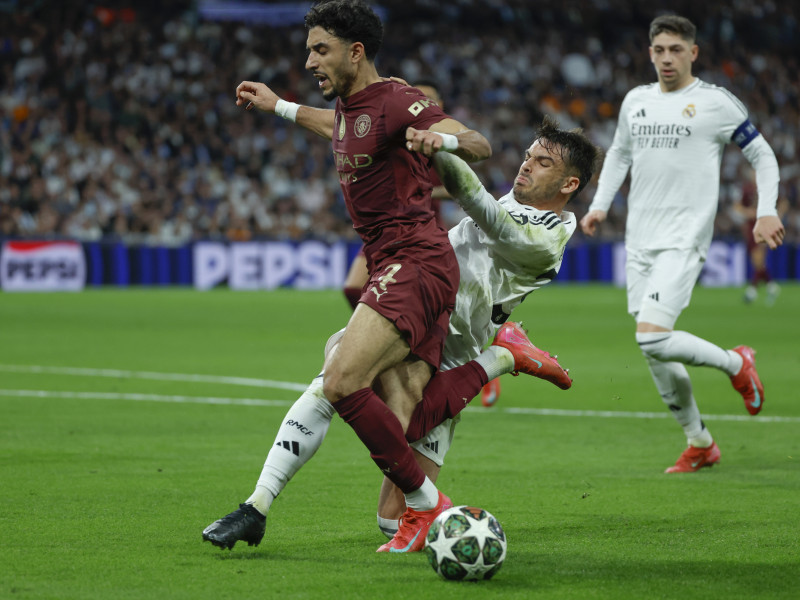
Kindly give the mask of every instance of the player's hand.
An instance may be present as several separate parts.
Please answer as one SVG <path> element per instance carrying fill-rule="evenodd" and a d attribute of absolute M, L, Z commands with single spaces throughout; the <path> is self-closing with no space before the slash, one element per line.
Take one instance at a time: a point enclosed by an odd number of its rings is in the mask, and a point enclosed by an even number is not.
<path fill-rule="evenodd" d="M 406 146 L 409 151 L 419 152 L 427 157 L 431 157 L 442 148 L 443 138 L 438 134 L 432 131 L 426 130 L 418 130 L 412 127 L 408 127 L 406 133 Z"/>
<path fill-rule="evenodd" d="M 596 230 L 596 226 L 606 220 L 607 215 L 606 211 L 598 210 L 593 210 L 589 212 L 581 219 L 580 224 L 583 232 L 587 235 L 594 236 Z"/>
<path fill-rule="evenodd" d="M 775 216 L 766 216 L 758 219 L 753 229 L 754 238 L 757 243 L 766 243 L 770 249 L 774 249 L 783 244 L 783 240 L 785 235 L 785 229 L 779 217 Z"/>
<path fill-rule="evenodd" d="M 407 81 L 399 77 L 393 76 L 389 77 L 382 77 L 380 78 L 384 81 L 389 81 L 403 85 L 408 87 L 412 87 Z"/>
<path fill-rule="evenodd" d="M 267 85 L 257 82 L 243 81 L 236 87 L 236 106 L 246 105 L 246 110 L 257 108 L 263 111 L 274 113 L 276 103 L 279 98 Z"/>

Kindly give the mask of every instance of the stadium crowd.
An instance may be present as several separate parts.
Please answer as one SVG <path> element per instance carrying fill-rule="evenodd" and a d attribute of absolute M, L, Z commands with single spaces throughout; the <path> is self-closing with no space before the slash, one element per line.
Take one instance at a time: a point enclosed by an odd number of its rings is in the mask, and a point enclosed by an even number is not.
<path fill-rule="evenodd" d="M 305 33 L 301 19 L 309 3 L 299 5 L 300 20 L 288 25 L 257 23 L 240 10 L 240 20 L 214 20 L 202 16 L 202 3 L 139 1 L 126 10 L 94 4 L 43 0 L 18 7 L 0 19 L 0 237 L 97 239 L 106 238 L 160 245 L 181 244 L 193 239 L 353 238 L 328 143 L 274 116 L 242 111 L 234 105 L 234 88 L 243 79 L 267 82 L 285 100 L 327 107 L 305 67 Z M 522 149 L 527 148 L 544 113 L 556 116 L 564 127 L 581 126 L 602 148 L 609 148 L 623 95 L 634 85 L 656 81 L 647 53 L 647 25 L 656 14 L 647 4 L 616 0 L 574 0 L 530 3 L 523 0 L 462 0 L 445 4 L 431 0 L 389 0 L 377 4 L 387 11 L 384 47 L 377 65 L 381 74 L 437 82 L 452 116 L 486 135 L 492 144 L 495 157 L 475 169 L 496 196 L 510 189 Z M 784 217 L 788 243 L 800 244 L 800 25 L 790 3 L 735 0 L 675 1 L 669 7 L 698 24 L 700 53 L 695 73 L 704 80 L 727 87 L 748 106 L 752 119 L 774 150 L 781 167 L 781 196 L 788 209 Z M 734 147 L 724 157 L 716 237 L 739 238 L 742 218 L 735 209 L 750 167 Z M 621 239 L 625 217 L 623 189 L 604 229 L 605 239 Z M 581 218 L 594 194 L 590 187 L 572 209 Z M 446 202 L 445 218 L 453 223 L 461 215 Z"/>

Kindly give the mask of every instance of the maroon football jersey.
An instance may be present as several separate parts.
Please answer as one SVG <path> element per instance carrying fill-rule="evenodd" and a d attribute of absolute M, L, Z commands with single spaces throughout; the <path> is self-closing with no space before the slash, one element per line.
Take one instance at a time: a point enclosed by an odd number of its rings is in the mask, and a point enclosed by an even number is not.
<path fill-rule="evenodd" d="M 405 145 L 406 129 L 410 126 L 423 130 L 448 117 L 439 107 L 415 89 L 391 82 L 378 82 L 345 99 L 337 99 L 332 145 L 334 156 L 345 200 L 356 230 L 365 244 L 365 253 L 370 267 L 381 260 L 381 255 L 401 247 L 418 246 L 422 249 L 433 244 L 448 243 L 446 231 L 437 226 L 431 200 L 431 160 L 418 153 L 408 151 Z"/>

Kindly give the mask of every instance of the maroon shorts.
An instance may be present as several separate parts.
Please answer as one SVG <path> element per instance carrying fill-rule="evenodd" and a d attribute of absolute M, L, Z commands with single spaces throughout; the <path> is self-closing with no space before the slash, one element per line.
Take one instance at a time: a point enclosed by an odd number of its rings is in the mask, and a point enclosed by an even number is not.
<path fill-rule="evenodd" d="M 426 252 L 424 261 L 420 261 L 414 248 L 402 249 L 376 266 L 364 288 L 360 300 L 386 318 L 392 321 L 404 336 L 413 354 L 438 370 L 459 283 L 460 274 L 454 252 L 448 243 L 435 253 Z"/>

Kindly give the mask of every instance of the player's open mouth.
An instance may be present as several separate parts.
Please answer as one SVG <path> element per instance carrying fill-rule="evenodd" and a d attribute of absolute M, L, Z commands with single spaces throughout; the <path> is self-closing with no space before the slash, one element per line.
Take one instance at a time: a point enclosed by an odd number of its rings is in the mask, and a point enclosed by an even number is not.
<path fill-rule="evenodd" d="M 324 86 L 328 79 L 325 75 L 318 73 L 314 73 L 313 76 L 318 79 L 318 85 L 320 88 Z"/>

